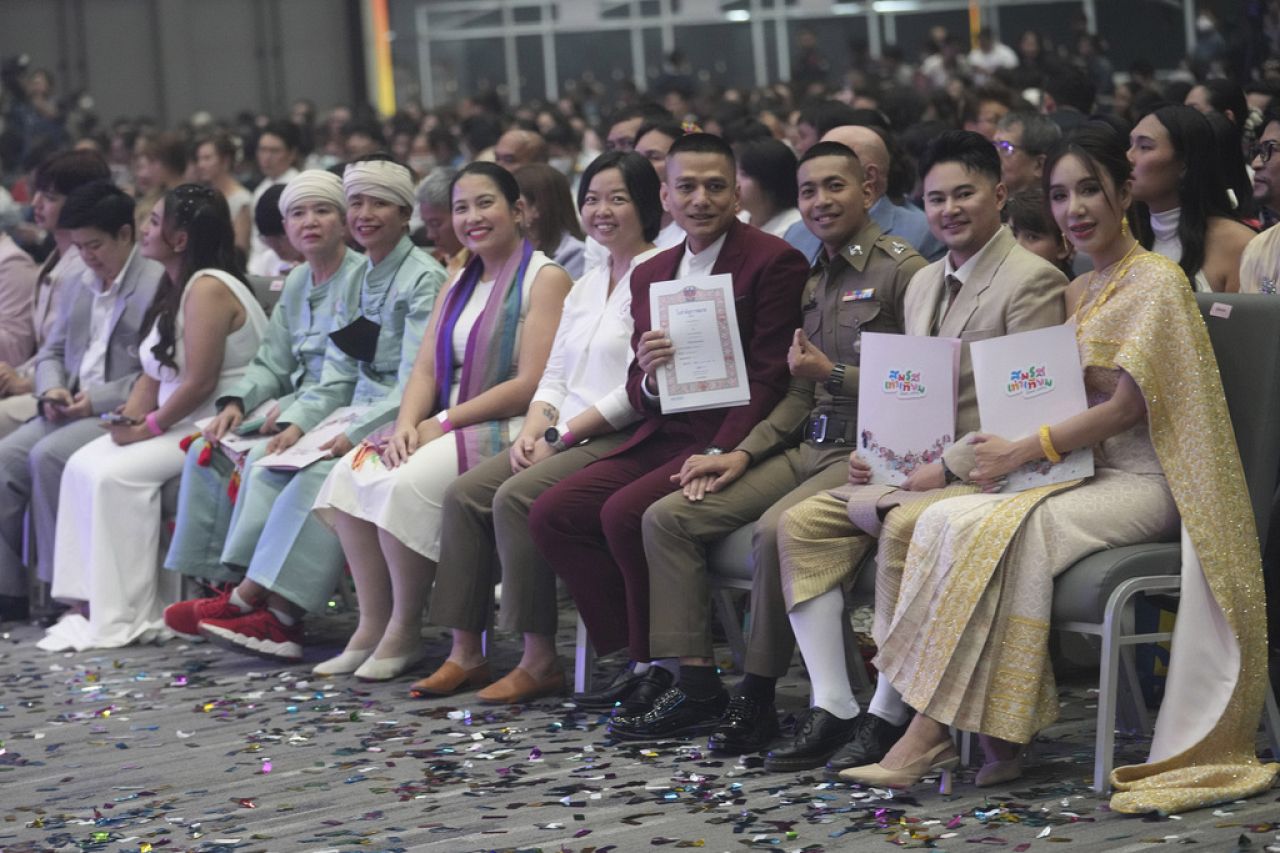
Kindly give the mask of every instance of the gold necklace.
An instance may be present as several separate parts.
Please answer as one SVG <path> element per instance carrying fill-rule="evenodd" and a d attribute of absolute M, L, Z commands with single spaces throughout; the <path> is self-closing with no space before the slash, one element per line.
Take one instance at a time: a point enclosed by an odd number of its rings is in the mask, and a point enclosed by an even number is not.
<path fill-rule="evenodd" d="M 1141 246 L 1139 242 L 1135 240 L 1134 244 L 1114 266 L 1107 279 L 1100 293 L 1089 306 L 1089 310 L 1082 319 L 1078 319 L 1076 324 L 1077 332 L 1089 323 L 1093 316 L 1100 310 L 1103 305 L 1114 293 L 1119 282 L 1127 273 L 1135 260 L 1139 257 L 1136 253 Z M 1077 319 L 1084 309 L 1085 304 L 1082 300 L 1076 311 Z M 1090 290 L 1098 273 L 1095 271 L 1090 281 Z"/>

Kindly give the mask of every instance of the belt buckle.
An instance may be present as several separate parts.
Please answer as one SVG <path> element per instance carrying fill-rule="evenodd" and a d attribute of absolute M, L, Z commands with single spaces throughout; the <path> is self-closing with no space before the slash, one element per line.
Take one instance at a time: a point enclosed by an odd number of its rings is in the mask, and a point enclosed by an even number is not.
<path fill-rule="evenodd" d="M 809 435 L 810 440 L 816 443 L 823 443 L 826 439 L 828 420 L 827 414 L 822 414 L 810 420 Z"/>

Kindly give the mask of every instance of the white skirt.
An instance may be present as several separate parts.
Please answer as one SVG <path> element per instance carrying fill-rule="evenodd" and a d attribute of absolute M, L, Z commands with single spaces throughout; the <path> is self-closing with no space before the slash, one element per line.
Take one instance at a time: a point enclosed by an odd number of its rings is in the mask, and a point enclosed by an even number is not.
<path fill-rule="evenodd" d="M 407 462 L 395 469 L 387 469 L 377 455 L 365 452 L 358 446 L 346 455 L 332 470 L 322 486 L 313 508 L 327 525 L 334 526 L 337 511 L 371 523 L 394 536 L 410 549 L 433 561 L 439 558 L 443 499 L 446 489 L 459 474 L 456 436 L 447 433 L 415 451 Z M 362 457 L 357 468 L 355 462 L 358 455 Z"/>

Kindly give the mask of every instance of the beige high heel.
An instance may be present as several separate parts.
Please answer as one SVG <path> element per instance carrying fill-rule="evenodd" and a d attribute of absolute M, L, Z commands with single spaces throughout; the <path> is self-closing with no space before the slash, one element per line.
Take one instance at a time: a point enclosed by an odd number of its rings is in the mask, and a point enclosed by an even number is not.
<path fill-rule="evenodd" d="M 959 766 L 960 760 L 955 751 L 954 744 L 948 739 L 901 768 L 891 769 L 877 763 L 843 770 L 838 774 L 841 780 L 867 785 L 890 788 L 906 788 L 920 781 L 924 776 L 934 772 L 941 772 L 940 793 L 950 794 L 952 771 Z"/>

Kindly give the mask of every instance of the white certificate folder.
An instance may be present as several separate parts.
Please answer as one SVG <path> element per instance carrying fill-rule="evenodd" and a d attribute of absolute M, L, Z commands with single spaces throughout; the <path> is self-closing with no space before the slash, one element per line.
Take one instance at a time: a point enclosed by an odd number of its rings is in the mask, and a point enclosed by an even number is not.
<path fill-rule="evenodd" d="M 750 392 L 742 343 L 737 320 L 731 275 L 708 275 L 652 283 L 649 291 L 651 328 L 665 330 L 674 347 L 673 359 L 659 369 L 656 376 L 662 413 L 668 414 L 749 404 Z"/>
<path fill-rule="evenodd" d="M 982 431 L 1014 441 L 1038 434 L 1040 425 L 1057 423 L 1088 409 L 1079 354 L 1073 326 L 1061 325 L 972 343 L 970 347 Z M 1042 460 L 1024 466 L 1007 475 L 1008 485 L 1001 491 L 1016 492 L 1035 487 L 1092 476 L 1094 470 L 1092 448 L 1082 448 L 1065 455 L 1058 465 Z"/>
<path fill-rule="evenodd" d="M 920 337 L 878 333 L 863 333 L 861 339 L 857 432 L 857 453 L 872 469 L 871 483 L 901 484 L 915 467 L 938 461 L 947 447 L 953 442 L 960 357 L 960 341 L 952 338 Z"/>

